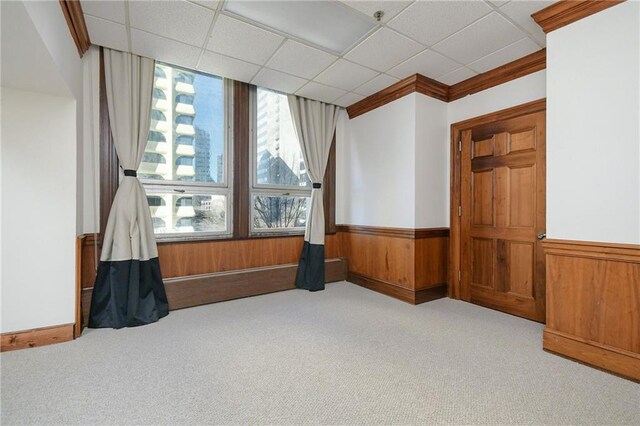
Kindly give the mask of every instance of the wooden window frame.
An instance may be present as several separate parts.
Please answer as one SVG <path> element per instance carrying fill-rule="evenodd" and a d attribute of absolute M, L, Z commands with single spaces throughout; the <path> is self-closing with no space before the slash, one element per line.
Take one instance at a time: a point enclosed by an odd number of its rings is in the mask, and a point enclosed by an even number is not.
<path fill-rule="evenodd" d="M 233 206 L 231 215 L 233 232 L 231 236 L 220 236 L 185 238 L 179 241 L 157 241 L 158 244 L 182 242 L 216 241 L 292 237 L 301 235 L 288 232 L 270 233 L 266 235 L 250 235 L 250 228 L 250 166 L 250 142 L 250 97 L 251 85 L 233 80 L 232 110 L 233 134 L 232 138 L 233 152 L 231 164 L 233 168 L 232 189 Z M 101 47 L 100 52 L 100 205 L 100 237 L 104 234 L 109 213 L 119 182 L 119 163 L 116 154 L 110 127 L 106 94 L 104 62 L 104 55 Z M 323 199 L 325 210 L 325 234 L 331 235 L 336 233 L 335 216 L 335 188 L 336 164 L 335 133 L 334 135 L 323 185 Z M 101 247 L 102 238 L 98 239 Z"/>

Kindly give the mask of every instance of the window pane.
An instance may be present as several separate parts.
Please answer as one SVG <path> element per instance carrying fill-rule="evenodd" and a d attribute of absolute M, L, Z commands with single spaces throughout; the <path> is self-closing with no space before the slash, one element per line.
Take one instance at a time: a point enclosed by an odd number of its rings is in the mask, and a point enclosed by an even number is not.
<path fill-rule="evenodd" d="M 156 64 L 154 83 L 150 130 L 145 154 L 138 171 L 140 176 L 150 176 L 167 181 L 185 181 L 207 183 L 224 183 L 225 169 L 225 106 L 224 79 L 162 64 Z"/>
<path fill-rule="evenodd" d="M 257 231 L 272 230 L 292 228 L 305 228 L 306 220 L 307 205 L 310 200 L 306 197 L 284 196 L 273 196 L 259 195 L 253 197 L 253 229 Z"/>
<path fill-rule="evenodd" d="M 300 146 L 295 133 L 286 95 L 259 88 L 258 87 L 256 103 L 257 107 L 256 116 L 256 183 L 260 185 L 270 185 L 304 187 L 310 186 Z"/>
<path fill-rule="evenodd" d="M 147 198 L 156 234 L 175 233 L 206 232 L 225 233 L 227 229 L 226 217 L 227 205 L 227 199 L 226 195 L 210 194 L 189 194 L 185 193 L 175 194 L 147 192 Z"/>

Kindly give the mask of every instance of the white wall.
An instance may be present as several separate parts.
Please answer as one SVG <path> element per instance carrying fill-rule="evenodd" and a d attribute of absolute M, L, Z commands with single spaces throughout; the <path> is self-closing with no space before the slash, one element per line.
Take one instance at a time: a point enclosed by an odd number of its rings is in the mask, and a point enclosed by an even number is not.
<path fill-rule="evenodd" d="M 77 172 L 82 153 L 82 99 L 83 93 L 82 64 L 68 30 L 58 2 L 15 2 L 1 2 L 2 75 L 1 79 L 0 192 L 0 310 L 0 333 L 72 323 L 75 317 L 75 232 L 80 228 L 82 175 Z"/>
<path fill-rule="evenodd" d="M 75 278 L 75 258 L 76 194 L 74 189 L 76 184 L 76 103 L 74 99 L 13 89 L 4 87 L 2 91 L 2 130 L 1 188 L 2 208 L 2 258 L 1 295 L 2 312 L 1 333 L 74 322 Z"/>
<path fill-rule="evenodd" d="M 640 244 L 640 3 L 630 0 L 550 33 L 548 37 L 547 60 L 548 91 L 547 104 L 547 232 L 549 238 Z"/>
<path fill-rule="evenodd" d="M 336 193 L 336 223 L 386 227 L 401 227 L 414 228 L 416 223 L 415 214 L 415 104 L 416 94 L 413 93 L 351 120 L 341 119 L 338 124 L 336 147 L 336 156 L 340 159 L 337 165 L 336 186 L 341 189 Z"/>
<path fill-rule="evenodd" d="M 435 99 L 421 94 L 416 94 L 415 114 L 416 120 L 415 149 L 414 159 L 415 165 L 415 197 L 416 209 L 415 228 L 449 227 L 449 201 L 448 178 L 449 170 L 448 157 L 449 145 L 445 143 L 447 136 L 447 103 Z"/>

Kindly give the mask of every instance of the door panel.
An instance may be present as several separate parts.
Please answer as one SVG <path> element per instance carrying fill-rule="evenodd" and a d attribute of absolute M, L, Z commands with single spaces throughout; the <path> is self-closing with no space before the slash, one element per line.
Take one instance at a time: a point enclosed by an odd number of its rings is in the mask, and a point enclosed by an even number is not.
<path fill-rule="evenodd" d="M 461 178 L 461 295 L 463 299 L 510 313 L 539 321 L 544 321 L 545 276 L 544 261 L 541 245 L 536 236 L 545 229 L 545 112 L 539 112 L 479 126 L 462 131 Z"/>

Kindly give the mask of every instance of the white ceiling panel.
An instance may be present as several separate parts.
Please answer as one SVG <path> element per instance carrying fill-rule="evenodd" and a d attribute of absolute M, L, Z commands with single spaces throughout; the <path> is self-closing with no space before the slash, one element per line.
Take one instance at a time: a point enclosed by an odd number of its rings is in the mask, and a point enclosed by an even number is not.
<path fill-rule="evenodd" d="M 151 58 L 161 61 L 190 68 L 195 68 L 201 49 L 199 48 L 138 30 L 131 28 L 131 45 L 132 53 Z"/>
<path fill-rule="evenodd" d="M 230 17 L 221 14 L 217 19 L 208 44 L 207 49 L 215 52 L 220 53 L 246 61 L 262 65 L 268 60 L 280 45 L 284 39 L 284 37 Z"/>
<path fill-rule="evenodd" d="M 309 81 L 307 80 L 277 71 L 266 68 L 262 68 L 252 80 L 251 83 L 255 85 L 286 93 L 293 93 Z"/>
<path fill-rule="evenodd" d="M 552 1 L 512 1 L 504 5 L 499 9 L 516 23 L 523 27 L 527 32 L 534 33 L 541 30 L 539 25 L 531 17 L 532 14 L 548 6 L 554 2 Z"/>
<path fill-rule="evenodd" d="M 362 66 L 343 59 L 340 59 L 315 78 L 314 80 L 320 83 L 340 88 L 349 91 L 369 80 L 378 74 L 378 73 Z"/>
<path fill-rule="evenodd" d="M 390 74 L 401 79 L 417 73 L 424 75 L 431 78 L 435 79 L 460 67 L 460 64 L 432 50 L 425 50 L 425 51 L 395 67 L 388 72 Z"/>
<path fill-rule="evenodd" d="M 424 48 L 422 45 L 403 36 L 387 28 L 382 27 L 372 35 L 345 55 L 345 58 L 357 63 L 364 65 L 376 70 L 384 72 L 419 52 Z"/>
<path fill-rule="evenodd" d="M 451 1 L 432 1 L 430 2 L 415 2 L 395 18 L 388 23 L 389 26 L 406 35 L 429 46 L 434 44 L 459 30 L 492 11 L 492 8 L 485 3 L 480 1 L 473 2 Z"/>
<path fill-rule="evenodd" d="M 329 103 L 333 102 L 347 93 L 346 91 L 336 88 L 328 86 L 318 83 L 312 81 L 307 84 L 302 88 L 295 93 L 298 95 L 312 99 L 318 100 Z"/>
<path fill-rule="evenodd" d="M 198 4 L 213 10 L 216 10 L 219 5 L 222 2 L 215 0 L 188 0 L 190 1 Z"/>
<path fill-rule="evenodd" d="M 325 1 L 252 1 L 230 0 L 224 5 L 224 10 L 258 23 L 312 44 L 340 54 L 353 45 L 375 27 L 375 23 L 356 11 L 339 2 Z"/>
<path fill-rule="evenodd" d="M 266 65 L 271 68 L 301 77 L 309 79 L 314 77 L 337 59 L 337 56 L 332 55 L 323 51 L 305 45 L 289 39 L 278 50 Z"/>
<path fill-rule="evenodd" d="M 499 7 L 509 2 L 509 0 L 489 0 L 489 3 L 491 3 L 497 7 Z"/>
<path fill-rule="evenodd" d="M 373 19 L 373 14 L 378 11 L 382 11 L 385 12 L 380 22 L 387 22 L 395 16 L 413 1 L 402 1 L 398 0 L 390 1 L 389 0 L 385 1 L 377 0 L 379 1 L 359 0 L 352 0 L 350 1 L 341 1 L 345 4 L 359 11 Z"/>
<path fill-rule="evenodd" d="M 259 66 L 212 52 L 208 51 L 205 51 L 199 63 L 198 70 L 224 77 L 249 83 L 259 70 Z"/>
<path fill-rule="evenodd" d="M 535 52 L 535 51 L 540 50 L 539 46 L 529 38 L 524 38 L 519 41 L 467 65 L 466 66 L 479 73 L 485 72 Z"/>
<path fill-rule="evenodd" d="M 381 74 L 376 77 L 355 89 L 354 92 L 366 96 L 373 94 L 395 83 L 400 80 L 385 74 Z"/>
<path fill-rule="evenodd" d="M 90 39 L 94 44 L 122 51 L 128 51 L 128 37 L 125 25 L 87 15 L 83 15 L 85 20 L 89 34 Z"/>
<path fill-rule="evenodd" d="M 546 37 L 539 25 L 532 19 L 530 15 L 548 6 L 554 2 L 550 1 L 512 1 L 501 7 L 500 11 L 506 15 L 514 22 L 522 27 L 527 32 L 535 36 L 536 40 L 540 40 L 545 41 Z"/>
<path fill-rule="evenodd" d="M 130 24 L 132 28 L 140 29 L 150 33 L 156 34 L 192 45 L 201 47 L 205 41 L 215 13 L 211 10 L 188 1 L 175 1 L 128 1 L 129 8 Z"/>
<path fill-rule="evenodd" d="M 497 13 L 493 12 L 485 17 L 439 43 L 433 46 L 433 49 L 461 63 L 466 64 L 472 62 L 509 45 L 523 38 L 527 35 L 518 29 L 510 22 Z"/>
<path fill-rule="evenodd" d="M 438 81 L 445 84 L 450 85 L 457 83 L 474 76 L 478 74 L 467 68 L 463 67 L 456 70 L 438 78 Z"/>
<path fill-rule="evenodd" d="M 90 15 L 123 24 L 125 24 L 125 10 L 124 1 L 120 0 L 82 0 L 81 3 L 82 9 L 84 14 Z"/>
<path fill-rule="evenodd" d="M 355 93 L 348 93 L 343 96 L 337 99 L 337 100 L 333 102 L 338 106 L 347 107 L 365 98 L 364 97 Z"/>

